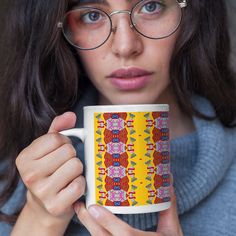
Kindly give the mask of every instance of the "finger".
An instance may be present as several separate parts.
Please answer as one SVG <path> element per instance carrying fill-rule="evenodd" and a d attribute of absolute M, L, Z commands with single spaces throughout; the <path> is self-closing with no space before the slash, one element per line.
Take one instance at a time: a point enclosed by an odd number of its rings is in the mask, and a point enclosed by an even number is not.
<path fill-rule="evenodd" d="M 63 114 L 54 118 L 48 131 L 48 133 L 60 132 L 61 131 L 65 129 L 73 128 L 75 125 L 76 120 L 76 116 L 75 113 L 71 112 L 67 112 Z"/>
<path fill-rule="evenodd" d="M 90 233 L 91 235 L 102 236 L 111 236 L 111 234 L 101 226 L 100 226 L 94 218 L 90 215 L 88 211 L 85 207 L 84 203 L 80 202 L 76 202 L 74 206 L 74 209 L 76 213 L 78 218 L 81 222 L 87 229 Z"/>
<path fill-rule="evenodd" d="M 83 166 L 81 162 L 78 158 L 74 157 L 68 161 L 63 165 L 55 172 L 50 176 L 44 177 L 35 175 L 35 173 L 32 174 L 32 177 L 28 178 L 23 178 L 24 181 L 26 185 L 38 198 L 42 199 L 46 199 L 50 201 L 46 203 L 49 205 L 54 205 L 55 202 L 51 202 L 52 197 L 50 196 L 55 196 L 59 194 L 60 190 L 61 191 L 70 185 L 74 180 L 80 176 L 82 177 L 81 175 L 83 171 Z M 76 184 L 72 184 L 72 187 L 76 188 L 75 187 Z M 81 190 L 82 194 L 83 194 L 82 190 L 84 189 Z"/>
<path fill-rule="evenodd" d="M 109 211 L 103 207 L 97 205 L 93 205 L 89 207 L 88 211 L 90 215 L 94 218 L 99 225 L 105 229 L 110 233 L 113 235 L 134 235 L 136 231 L 127 224 L 118 218 Z"/>
<path fill-rule="evenodd" d="M 46 178 L 51 175 L 62 165 L 67 161 L 72 158 L 76 155 L 75 151 L 71 148 L 71 144 L 63 144 L 65 142 L 69 142 L 61 135 L 62 140 L 57 142 L 57 144 L 53 143 L 52 139 L 48 142 L 43 142 L 45 145 L 42 146 L 35 149 L 36 148 L 29 147 L 22 152 L 20 154 L 17 158 L 15 162 L 20 174 L 23 181 L 28 188 L 32 188 L 39 181 Z M 51 149 L 56 147 L 61 141 L 62 143 L 62 147 L 51 152 Z M 48 144 L 52 143 L 54 144 L 51 146 Z"/>
<path fill-rule="evenodd" d="M 161 211 L 159 215 L 158 230 L 158 232 L 160 232 L 164 234 L 168 234 L 179 235 L 177 236 L 183 235 L 180 225 L 180 224 L 177 211 L 176 197 L 175 195 L 173 186 L 170 187 L 171 204 L 170 208 L 164 211 Z"/>
<path fill-rule="evenodd" d="M 71 140 L 67 137 L 58 133 L 50 133 L 52 134 L 47 134 L 40 137 L 32 142 L 28 147 L 21 151 L 21 152 L 18 156 L 16 161 L 22 161 L 24 166 L 28 164 L 30 160 L 36 160 L 41 158 L 52 152 L 61 146 L 67 143 L 71 143 Z"/>
<path fill-rule="evenodd" d="M 62 190 L 64 188 L 83 173 L 83 165 L 81 161 L 77 158 L 76 157 L 72 158 L 63 165 L 57 170 L 49 177 L 51 184 L 52 186 L 53 184 L 53 191 L 58 192 Z"/>
<path fill-rule="evenodd" d="M 63 130 L 64 129 L 74 128 L 76 120 L 76 115 L 72 112 L 67 112 L 63 114 L 54 118 L 49 129 L 48 134 L 42 136 L 37 139 L 31 143 L 31 145 L 23 151 L 24 156 L 29 157 L 34 159 L 38 159 L 46 155 L 55 150 L 62 145 L 66 143 L 71 143 L 71 140 L 67 137 L 58 133 L 58 132 Z"/>
<path fill-rule="evenodd" d="M 35 165 L 43 166 L 47 168 L 41 168 L 40 171 L 42 176 L 48 176 L 52 174 L 64 164 L 72 158 L 76 157 L 76 151 L 71 143 L 68 144 L 67 142 L 66 144 L 64 144 L 60 147 L 54 151 L 48 154 L 39 160 L 38 161 Z"/>
<path fill-rule="evenodd" d="M 58 193 L 53 201 L 54 201 L 57 206 L 61 206 L 61 212 L 63 212 L 67 209 L 71 207 L 85 192 L 85 188 L 86 184 L 85 179 L 83 176 L 80 176 L 75 179 L 67 186 Z"/>

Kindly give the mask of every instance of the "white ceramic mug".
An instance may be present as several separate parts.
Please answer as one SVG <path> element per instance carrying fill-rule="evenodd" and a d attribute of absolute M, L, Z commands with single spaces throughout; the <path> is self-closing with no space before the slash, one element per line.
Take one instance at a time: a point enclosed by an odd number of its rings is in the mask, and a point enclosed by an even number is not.
<path fill-rule="evenodd" d="M 118 214 L 144 213 L 161 211 L 170 207 L 170 166 L 168 118 L 169 106 L 164 104 L 145 104 L 140 105 L 120 105 L 98 106 L 90 106 L 84 107 L 84 128 L 78 128 L 62 131 L 61 133 L 68 136 L 74 136 L 78 137 L 84 142 L 85 148 L 85 168 L 87 188 L 86 199 L 86 207 L 92 204 L 98 204 L 104 206 L 112 212 Z"/>

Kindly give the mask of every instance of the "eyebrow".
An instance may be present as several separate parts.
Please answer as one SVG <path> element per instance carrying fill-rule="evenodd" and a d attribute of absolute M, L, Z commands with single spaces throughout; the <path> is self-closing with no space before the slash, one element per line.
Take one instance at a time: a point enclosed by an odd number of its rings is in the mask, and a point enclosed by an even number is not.
<path fill-rule="evenodd" d="M 69 4 L 69 9 L 81 4 L 91 4 L 96 3 L 103 4 L 103 3 L 107 4 L 107 1 L 105 0 L 70 0 L 68 6 Z"/>
<path fill-rule="evenodd" d="M 70 4 L 74 4 L 85 3 L 103 3 L 108 4 L 107 0 L 73 0 L 69 1 Z M 126 2 L 130 3 L 131 2 L 134 0 L 126 0 Z"/>
<path fill-rule="evenodd" d="M 107 3 L 107 0 L 79 0 L 77 1 L 81 3 L 85 3 L 89 2 L 90 4 L 90 2 L 93 3 L 93 2 L 98 3 Z M 129 3 L 133 1 L 131 0 L 126 0 L 126 2 L 130 2 Z"/>
<path fill-rule="evenodd" d="M 68 5 L 68 10 L 73 9 L 75 7 L 80 5 L 81 4 L 102 4 L 109 5 L 109 4 L 107 0 L 69 0 Z M 133 1 L 133 0 L 124 0 L 128 3 L 134 2 Z"/>

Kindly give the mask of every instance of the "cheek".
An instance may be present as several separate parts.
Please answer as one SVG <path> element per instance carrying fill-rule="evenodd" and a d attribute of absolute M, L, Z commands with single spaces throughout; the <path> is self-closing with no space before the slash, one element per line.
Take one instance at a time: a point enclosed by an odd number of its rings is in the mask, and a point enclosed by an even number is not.
<path fill-rule="evenodd" d="M 176 37 L 169 37 L 171 38 L 162 39 L 164 40 L 153 41 L 147 49 L 147 54 L 150 59 L 150 63 L 153 63 L 153 66 L 155 66 L 159 73 L 169 74 L 169 71 L 170 63 L 173 53 L 175 47 Z"/>
<path fill-rule="evenodd" d="M 171 60 L 170 59 L 173 53 L 176 43 L 177 39 L 178 40 L 179 33 L 177 30 L 177 32 L 169 37 L 162 39 L 157 40 L 153 40 L 149 41 L 149 44 L 153 51 L 157 53 L 159 56 L 163 57 L 167 60 Z M 148 41 L 147 44 L 145 45 L 148 45 Z"/>
<path fill-rule="evenodd" d="M 152 45 L 149 48 L 149 53 L 154 54 L 156 58 L 160 59 L 158 60 L 165 62 L 163 61 L 169 62 L 172 56 L 174 50 L 175 44 L 175 40 L 166 38 L 168 39 L 163 39 L 158 41 L 154 41 Z"/>

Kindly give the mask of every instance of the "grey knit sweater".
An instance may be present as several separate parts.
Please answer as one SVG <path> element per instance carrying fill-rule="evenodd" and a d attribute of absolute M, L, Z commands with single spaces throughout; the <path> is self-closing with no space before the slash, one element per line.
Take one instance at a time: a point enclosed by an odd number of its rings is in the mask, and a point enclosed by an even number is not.
<path fill-rule="evenodd" d="M 194 123 L 196 127 L 196 131 L 189 135 L 171 140 L 171 165 L 174 178 L 174 182 L 180 220 L 184 235 L 191 236 L 236 236 L 236 137 L 236 129 L 229 129 L 225 128 L 217 121 L 207 121 L 194 117 Z M 158 214 L 125 215 L 119 215 L 119 217 L 134 227 L 144 230 L 155 230 L 157 223 Z M 4 207 L 3 210 L 10 214 L 25 197 L 23 184 L 20 184 L 14 195 Z M 79 224 L 74 216 L 65 234 L 67 236 L 89 235 L 85 228 Z M 193 100 L 196 108 L 206 114 L 210 115 L 214 114 L 214 110 L 207 100 L 196 96 Z M 88 97 L 75 108 L 78 113 L 80 123 L 76 124 L 81 127 L 82 119 L 80 110 L 83 105 L 88 104 L 94 104 Z M 4 223 L 0 222 L 0 236 L 6 236 L 10 234 L 11 227 Z M 81 157 L 82 145 L 78 143 L 77 148 Z"/>

